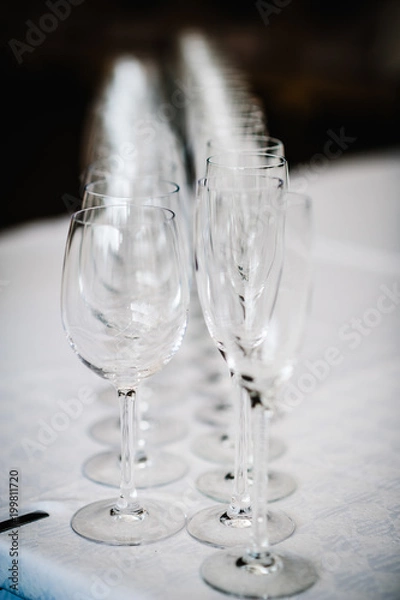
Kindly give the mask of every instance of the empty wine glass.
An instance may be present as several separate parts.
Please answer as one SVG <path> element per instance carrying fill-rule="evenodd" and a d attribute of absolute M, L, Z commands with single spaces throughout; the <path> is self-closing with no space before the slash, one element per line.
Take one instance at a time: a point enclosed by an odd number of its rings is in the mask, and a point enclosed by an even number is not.
<path fill-rule="evenodd" d="M 253 331 L 259 335 L 258 326 L 252 321 L 261 321 L 266 328 L 275 302 L 282 268 L 284 212 L 281 207 L 280 199 L 285 188 L 286 159 L 262 153 L 254 154 L 232 152 L 209 158 L 207 162 L 207 177 L 199 183 L 195 235 L 195 256 L 197 288 L 206 323 L 212 338 L 228 365 L 237 394 L 236 408 L 235 465 L 231 503 L 228 508 L 219 505 L 199 511 L 190 518 L 187 528 L 192 536 L 206 543 L 223 546 L 236 545 L 246 540 L 251 520 L 251 509 L 248 480 L 249 426 L 249 394 L 238 374 L 235 356 L 239 351 L 247 357 L 249 344 L 258 345 L 257 338 L 252 341 Z M 275 541 L 281 541 L 293 533 L 294 524 L 290 517 L 278 511 L 270 511 L 269 518 Z M 219 288 L 225 285 L 224 294 Z M 249 294 L 251 299 L 244 303 Z"/>
<path fill-rule="evenodd" d="M 268 445 L 270 422 L 276 408 L 277 393 L 293 369 L 293 359 L 297 351 L 304 312 L 303 303 L 308 301 L 309 239 L 299 224 L 302 218 L 308 232 L 310 202 L 303 198 L 299 204 L 300 216 L 296 227 L 285 232 L 285 248 L 290 254 L 283 256 L 279 251 L 279 217 L 269 205 L 267 215 L 260 214 L 259 204 L 247 202 L 239 227 L 236 222 L 241 212 L 231 198 L 219 192 L 198 204 L 200 225 L 197 230 L 196 247 L 200 296 L 210 334 L 219 348 L 226 353 L 228 363 L 247 402 L 247 415 L 251 423 L 253 458 L 253 485 L 251 489 L 251 519 L 250 535 L 241 546 L 225 549 L 208 557 L 201 566 L 202 577 L 212 587 L 232 595 L 255 598 L 269 598 L 287 596 L 303 591 L 315 583 L 317 575 L 314 565 L 304 558 L 271 550 L 270 513 L 266 500 L 268 484 Z M 273 264 L 280 254 L 282 260 L 279 274 L 274 275 Z M 243 448 L 244 442 L 239 433 L 238 448 Z M 282 278 L 287 259 L 289 263 L 285 279 Z M 285 206 L 288 199 L 287 191 L 284 196 Z M 303 286 L 303 274 L 307 280 Z"/>
<path fill-rule="evenodd" d="M 73 515 L 71 525 L 75 532 L 94 541 L 115 545 L 136 545 L 152 542 L 169 536 L 184 527 L 185 515 L 175 507 L 152 500 L 139 499 L 135 483 L 136 471 L 133 459 L 136 445 L 136 395 L 138 387 L 144 379 L 159 371 L 169 362 L 180 346 L 187 324 L 189 293 L 185 261 L 183 259 L 173 212 L 159 207 L 126 205 L 87 208 L 72 215 L 65 251 L 62 279 L 61 302 L 62 322 L 70 345 L 82 362 L 98 375 L 110 381 L 115 388 L 120 402 L 121 436 L 121 474 L 120 493 L 118 498 L 97 501 L 82 508 Z"/>
<path fill-rule="evenodd" d="M 151 445 L 167 443 L 181 439 L 187 432 L 187 425 L 178 419 L 156 418 L 150 415 L 151 397 L 142 402 L 140 393 L 137 400 L 138 408 L 138 433 L 135 459 L 138 469 L 136 484 L 138 488 L 167 484 L 180 478 L 187 472 L 187 462 L 181 457 L 170 453 L 158 451 Z M 89 184 L 85 188 L 82 203 L 83 208 L 121 203 L 136 204 L 159 204 L 174 211 L 181 244 L 183 240 L 183 254 L 186 259 L 186 265 L 189 270 L 188 231 L 180 213 L 181 204 L 178 184 L 157 177 L 147 176 L 133 179 L 111 176 Z M 116 447 L 107 451 L 99 453 L 89 458 L 84 465 L 84 473 L 92 480 L 106 485 L 119 486 L 119 457 L 118 446 L 120 426 L 119 417 L 107 417 L 95 423 L 90 430 L 93 437 L 99 441 Z"/>

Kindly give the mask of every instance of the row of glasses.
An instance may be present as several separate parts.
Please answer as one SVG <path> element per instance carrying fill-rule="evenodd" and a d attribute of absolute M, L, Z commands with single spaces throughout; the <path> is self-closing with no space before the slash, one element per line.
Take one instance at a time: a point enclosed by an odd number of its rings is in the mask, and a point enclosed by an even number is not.
<path fill-rule="evenodd" d="M 170 208 L 175 212 L 187 255 L 190 251 L 189 216 L 187 208 L 185 172 L 181 152 L 174 132 L 163 119 L 156 116 L 163 99 L 160 71 L 152 60 L 128 55 L 117 59 L 103 87 L 97 111 L 98 120 L 90 155 L 92 160 L 87 163 L 81 175 L 82 208 L 128 202 L 133 203 L 157 203 Z M 187 435 L 187 424 L 182 421 L 154 414 L 154 407 L 165 405 L 164 389 L 155 380 L 155 385 L 142 385 L 138 403 L 138 426 L 135 462 L 137 469 L 136 486 L 147 487 L 167 484 L 184 476 L 187 471 L 187 463 L 183 458 L 161 451 L 155 447 L 178 440 Z M 118 486 L 120 457 L 118 450 L 120 431 L 120 418 L 116 415 L 94 423 L 90 430 L 93 439 L 110 446 L 110 450 L 97 454 L 86 461 L 83 468 L 85 475 L 96 482 L 114 486 Z"/>
<path fill-rule="evenodd" d="M 90 165 L 99 159 L 112 157 L 121 160 L 136 158 L 140 158 L 135 152 L 135 148 L 151 139 L 151 133 L 148 129 L 148 124 L 154 123 L 154 107 L 159 102 L 160 84 L 159 70 L 155 61 L 149 56 L 137 56 L 131 53 L 126 53 L 117 56 L 106 63 L 105 71 L 102 76 L 101 84 L 87 115 L 82 142 L 82 161 L 84 170 Z"/>
<path fill-rule="evenodd" d="M 195 442 L 194 451 L 211 461 L 218 453 L 225 458 L 235 449 L 235 473 L 217 472 L 204 474 L 196 481 L 199 490 L 221 501 L 221 480 L 225 483 L 225 494 L 234 491 L 228 508 L 213 507 L 193 515 L 188 524 L 189 533 L 203 542 L 224 547 L 244 543 L 240 550 L 213 555 L 202 566 L 202 575 L 206 582 L 221 591 L 247 597 L 272 597 L 294 594 L 314 584 L 316 574 L 313 565 L 301 559 L 270 553 L 269 545 L 292 534 L 281 527 L 278 536 L 274 539 L 273 519 L 267 506 L 273 482 L 266 457 L 271 455 L 269 425 L 276 416 L 277 393 L 290 376 L 296 359 L 308 303 L 309 281 L 308 273 L 311 218 L 311 203 L 308 197 L 284 193 L 286 228 L 284 239 L 284 257 L 280 279 L 275 289 L 277 294 L 270 316 L 259 314 L 261 328 L 264 321 L 269 332 L 264 341 L 246 347 L 228 322 L 223 332 L 223 314 L 240 315 L 251 329 L 253 309 L 250 279 L 246 280 L 250 294 L 239 293 L 233 273 L 241 267 L 238 255 L 245 259 L 246 235 L 252 228 L 240 227 L 236 240 L 239 250 L 231 265 L 226 258 L 232 250 L 232 234 L 240 217 L 233 199 L 244 191 L 235 181 L 225 189 L 223 178 L 214 189 L 207 176 L 199 185 L 197 220 L 207 224 L 196 228 L 196 279 L 202 308 L 211 337 L 229 365 L 229 353 L 231 378 L 235 390 L 236 434 L 216 436 L 220 443 L 210 447 L 206 436 Z M 199 135 L 195 125 L 191 142 L 197 180 L 203 176 L 204 158 L 222 152 L 260 149 L 284 157 L 283 143 L 274 145 L 262 120 L 257 122 L 244 81 L 215 59 L 215 48 L 200 35 L 190 34 L 182 40 L 185 69 L 195 82 L 196 93 L 207 108 L 204 113 L 189 106 L 188 115 L 194 125 L 201 114 L 206 136 Z M 226 414 L 232 414 L 232 402 L 220 400 L 214 413 L 207 407 L 199 415 L 204 422 L 220 424 Z M 250 224 L 253 204 L 251 200 L 243 211 L 243 223 Z M 252 184 L 245 199 L 253 199 L 255 207 L 259 193 Z M 288 477 L 281 498 L 295 489 L 294 481 Z M 204 84 L 212 72 L 217 71 L 211 92 Z M 205 278 L 200 276 L 200 263 L 197 253 L 203 253 Z M 224 309 L 213 319 L 217 303 L 227 303 Z M 238 376 L 234 369 L 235 363 L 246 371 Z M 224 215 L 222 198 L 226 194 L 228 209 Z M 220 231 L 217 224 L 219 210 L 223 214 Z M 228 353 L 224 346 L 227 340 L 232 343 Z M 219 238 L 226 235 L 226 249 Z M 211 281 L 220 278 L 214 289 Z M 231 284 L 233 301 L 228 299 Z M 208 243 L 210 250 L 208 256 L 204 249 Z M 227 106 L 228 119 L 222 116 Z M 228 532 L 236 526 L 239 533 Z M 268 260 L 268 252 L 259 254 Z M 257 253 L 249 252 L 257 261 Z M 244 202 L 238 201 L 240 211 Z M 247 389 L 247 393 L 241 394 L 243 387 Z M 213 124 L 207 132 L 207 123 Z M 232 102 L 226 102 L 226 94 Z"/>
<path fill-rule="evenodd" d="M 81 176 L 82 209 L 71 222 L 65 254 L 62 303 L 63 322 L 71 345 L 83 362 L 115 386 L 121 399 L 119 416 L 95 423 L 90 431 L 94 438 L 110 445 L 110 450 L 90 457 L 83 466 L 84 474 L 96 482 L 120 488 L 120 497 L 117 502 L 99 503 L 78 511 L 70 523 L 76 532 L 92 540 L 119 545 L 143 544 L 167 537 L 185 525 L 185 515 L 180 511 L 147 502 L 145 508 L 137 500 L 137 489 L 167 484 L 184 476 L 189 466 L 183 458 L 166 452 L 156 452 L 148 440 L 161 444 L 176 440 L 186 434 L 186 428 L 172 419 L 157 428 L 157 421 L 144 417 L 144 404 L 136 387 L 161 370 L 180 346 L 187 319 L 191 273 L 187 212 L 184 202 L 185 182 L 183 176 L 184 171 L 174 133 L 166 124 L 156 118 L 156 109 L 160 102 L 159 78 L 153 64 L 130 56 L 117 60 L 106 82 L 96 111 L 87 162 Z M 72 292 L 74 282 L 80 291 L 73 307 Z M 76 240 L 79 250 L 70 254 L 72 239 Z M 81 340 L 92 337 L 92 346 L 87 348 Z M 91 288 L 94 293 L 91 303 L 87 300 Z M 84 320 L 83 325 L 76 327 L 74 321 Z M 173 182 L 182 177 L 182 187 Z M 96 297 L 103 307 L 96 307 Z"/>
<path fill-rule="evenodd" d="M 190 143 L 195 182 L 204 177 L 205 158 L 228 149 L 245 150 L 260 150 L 284 156 L 283 142 L 267 135 L 266 121 L 261 102 L 251 90 L 245 74 L 233 64 L 227 55 L 223 53 L 214 40 L 207 39 L 197 32 L 186 32 L 179 37 L 182 76 L 185 82 L 190 100 L 185 109 L 186 123 L 186 136 Z M 201 436 L 193 442 L 192 450 L 195 454 L 212 462 L 232 464 L 234 453 L 234 440 L 231 432 L 227 432 L 225 425 L 232 423 L 232 401 L 218 394 L 212 407 L 204 406 L 197 413 L 201 421 L 224 426 L 224 431 Z M 213 382 L 225 379 L 218 361 L 214 360 L 214 367 L 205 379 Z M 281 439 L 272 438 L 271 451 L 274 457 L 280 456 L 286 449 Z"/>
<path fill-rule="evenodd" d="M 243 78 L 224 69 L 223 76 L 215 79 L 211 94 L 209 90 L 198 98 L 200 106 L 190 107 L 194 122 L 200 114 L 202 126 L 195 137 L 197 144 L 194 148 L 196 168 L 196 173 L 200 175 L 204 157 L 228 150 L 243 151 L 262 151 L 284 157 L 284 146 L 281 141 L 266 134 L 266 124 L 260 104 L 249 93 Z M 232 418 L 232 401 L 218 399 L 213 407 L 204 407 L 200 409 L 200 420 L 213 423 L 213 419 L 220 420 L 223 412 L 231 430 L 218 431 L 200 436 L 193 441 L 192 448 L 193 452 L 204 459 L 215 462 L 233 464 L 236 438 L 235 431 L 235 423 Z M 235 472 L 226 468 L 204 472 L 196 481 L 197 489 L 209 497 L 222 502 L 229 502 L 235 478 Z M 276 471 L 270 471 L 268 492 L 270 501 L 282 498 L 293 492 L 296 486 L 294 479 L 290 476 Z M 272 438 L 270 448 L 271 455 L 276 458 L 284 452 L 284 443 L 278 438 Z M 200 93 L 202 89 L 199 83 L 204 75 L 204 55 L 202 69 L 195 68 L 194 78 L 197 83 L 196 91 Z M 248 466 L 251 464 L 250 442 L 245 435 Z M 252 483 L 252 471 L 250 465 L 248 471 L 248 481 Z M 246 423 L 246 416 L 242 415 L 242 422 Z M 285 182 L 289 178 L 286 170 Z M 218 373 L 211 373 L 211 377 L 215 377 Z M 206 72 L 211 69 L 208 63 Z M 214 64 L 210 71 L 216 68 Z"/>
<path fill-rule="evenodd" d="M 196 225 L 196 271 L 201 300 L 210 332 L 227 361 L 235 381 L 250 407 L 255 452 L 254 471 L 254 490 L 251 496 L 251 508 L 243 503 L 237 511 L 229 514 L 230 507 L 218 521 L 249 520 L 249 507 L 251 511 L 252 545 L 241 550 L 239 555 L 225 550 L 202 565 L 202 577 L 214 587 L 233 593 L 262 597 L 295 593 L 312 584 L 316 576 L 312 565 L 302 559 L 272 554 L 266 540 L 266 528 L 272 523 L 265 498 L 266 429 L 273 406 L 273 394 L 261 395 L 260 387 L 267 382 L 273 388 L 280 376 L 276 367 L 277 347 L 282 351 L 282 359 L 288 358 L 284 343 L 265 344 L 269 337 L 265 321 L 269 322 L 275 309 L 283 266 L 283 240 L 282 179 L 275 177 L 267 177 L 252 165 L 245 173 L 229 168 L 236 175 L 231 182 L 224 176 L 221 184 L 208 177 L 204 196 L 199 204 Z M 101 501 L 79 510 L 72 520 L 73 530 L 90 539 L 116 544 L 138 544 L 167 537 L 182 527 L 182 518 L 173 524 L 167 508 L 150 503 L 138 503 L 135 489 L 133 460 L 135 421 L 132 414 L 136 387 L 144 373 L 154 373 L 161 365 L 148 366 L 150 354 L 144 354 L 150 338 L 146 330 L 144 349 L 137 334 L 143 323 L 142 298 L 136 306 L 131 300 L 133 292 L 151 299 L 152 308 L 159 310 L 160 298 L 154 298 L 154 276 L 149 290 L 143 283 L 143 263 L 153 251 L 153 238 L 142 240 L 143 230 L 137 241 L 130 240 L 132 223 L 127 218 L 134 209 L 136 226 L 144 208 L 126 204 L 88 209 L 74 216 L 68 238 L 63 279 L 63 320 L 72 346 L 86 365 L 113 382 L 121 399 L 122 465 L 121 495 L 118 502 Z M 140 255 L 139 263 L 125 264 L 120 256 L 128 251 L 129 259 Z M 167 343 L 167 357 L 161 361 L 164 365 L 173 355 Z M 124 299 L 126 281 L 133 285 Z M 76 295 L 76 281 L 80 282 L 80 295 Z M 92 211 L 101 211 L 99 216 L 93 219 Z M 164 281 L 172 279 L 169 268 Z M 165 262 L 166 250 L 164 246 L 161 251 Z M 106 352 L 98 354 L 102 344 Z M 214 545 L 229 546 L 225 541 Z M 240 499 L 249 500 L 248 493 Z"/>
<path fill-rule="evenodd" d="M 208 158 L 205 178 L 199 182 L 195 224 L 195 276 L 202 312 L 209 334 L 228 367 L 235 403 L 235 467 L 231 483 L 234 489 L 227 506 L 216 506 L 191 516 L 186 530 L 200 541 L 227 549 L 211 556 L 201 566 L 202 577 L 212 587 L 234 595 L 265 598 L 295 594 L 313 584 L 317 577 L 313 565 L 301 558 L 271 551 L 270 545 L 281 541 L 293 533 L 294 523 L 286 514 L 268 509 L 270 481 L 268 465 L 270 424 L 276 411 L 277 394 L 293 370 L 301 327 L 302 302 L 297 307 L 297 295 L 307 302 L 307 249 L 310 200 L 287 191 L 288 179 L 287 164 L 283 156 L 249 148 L 226 152 L 221 144 L 219 154 Z M 95 202 L 72 217 L 66 248 L 63 272 L 62 301 L 63 324 L 72 347 L 85 364 L 114 385 L 120 399 L 120 498 L 97 502 L 79 510 L 72 519 L 72 528 L 83 537 L 109 544 L 132 545 L 153 542 L 171 535 L 185 526 L 185 515 L 175 507 L 137 498 L 139 464 L 134 459 L 140 445 L 137 390 L 142 381 L 160 371 L 180 347 L 187 323 L 190 293 L 190 262 L 185 230 L 180 221 L 182 213 L 165 207 L 168 197 L 140 191 L 128 176 L 129 196 L 111 191 L 118 184 L 114 174 L 105 180 L 101 203 Z M 227 127 L 230 137 L 253 138 L 259 131 L 245 131 L 244 119 L 232 111 L 235 118 Z M 298 237 L 290 235 L 290 223 Z M 162 312 L 162 298 L 168 307 Z M 234 132 L 234 122 L 241 124 Z"/>
<path fill-rule="evenodd" d="M 221 48 L 217 41 L 193 30 L 180 35 L 179 39 L 181 76 L 185 82 L 185 87 L 190 101 L 185 105 L 186 135 L 192 150 L 192 159 L 194 163 L 195 182 L 204 176 L 204 167 L 206 157 L 228 149 L 247 150 L 260 150 L 284 156 L 284 147 L 281 141 L 268 135 L 267 125 L 262 103 L 252 90 L 246 75 Z M 231 410 L 231 402 L 218 400 L 215 410 L 200 409 L 200 418 L 209 424 L 215 421 L 220 424 Z M 225 438 L 214 456 L 221 455 L 221 460 L 227 458 L 230 462 L 233 450 L 231 441 Z M 283 442 L 273 439 L 277 457 L 284 451 Z M 220 372 L 218 370 L 210 374 L 210 380 L 220 378 Z M 213 460 L 211 448 L 206 460 Z M 207 452 L 206 445 L 200 442 L 201 449 Z"/>
<path fill-rule="evenodd" d="M 246 76 L 227 55 L 221 52 L 218 44 L 195 31 L 181 33 L 178 37 L 178 72 L 185 85 L 185 90 L 189 100 L 186 104 L 184 113 L 185 127 L 185 135 L 194 172 L 193 184 L 204 175 L 204 164 L 207 157 L 206 146 L 208 140 L 218 132 L 232 134 L 233 129 L 239 134 L 251 135 L 267 133 L 265 118 L 261 103 L 252 91 Z"/>

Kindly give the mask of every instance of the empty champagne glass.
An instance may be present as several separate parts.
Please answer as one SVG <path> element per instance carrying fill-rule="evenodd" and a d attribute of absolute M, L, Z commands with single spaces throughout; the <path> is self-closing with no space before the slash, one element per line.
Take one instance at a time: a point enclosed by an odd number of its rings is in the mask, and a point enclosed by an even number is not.
<path fill-rule="evenodd" d="M 285 232 L 285 249 L 288 254 L 283 254 L 279 276 L 273 276 L 273 264 L 279 254 L 278 219 L 270 207 L 266 215 L 254 214 L 253 204 L 247 203 L 241 222 L 247 225 L 246 230 L 236 225 L 238 214 L 235 206 L 220 193 L 199 204 L 199 218 L 201 222 L 196 240 L 196 250 L 199 278 L 200 297 L 211 336 L 227 357 L 230 368 L 234 373 L 243 396 L 247 399 L 247 416 L 250 420 L 253 454 L 253 485 L 251 489 L 251 519 L 250 535 L 241 546 L 225 549 L 208 557 L 201 566 L 201 575 L 207 583 L 218 590 L 237 596 L 253 598 L 268 598 L 289 596 L 305 590 L 315 583 L 317 574 L 313 564 L 304 558 L 271 549 L 270 512 L 267 505 L 269 432 L 271 419 L 276 409 L 277 392 L 291 373 L 300 338 L 304 313 L 303 303 L 308 301 L 309 246 L 310 240 L 306 235 L 301 221 L 308 232 L 310 203 L 307 199 L 291 196 L 286 191 L 283 204 L 292 203 L 289 212 L 298 198 L 299 213 L 296 227 Z M 230 216 L 221 206 L 225 199 Z M 224 220 L 218 219 L 218 213 L 225 213 Z M 289 264 L 284 278 L 286 259 Z"/>
<path fill-rule="evenodd" d="M 138 387 L 144 379 L 159 371 L 170 361 L 182 342 L 187 323 L 189 292 L 186 265 L 183 259 L 173 212 L 159 207 L 126 204 L 81 210 L 72 216 L 66 244 L 62 277 L 61 304 L 62 323 L 71 347 L 83 363 L 98 375 L 110 381 L 116 390 L 120 404 L 121 436 L 121 471 L 120 493 L 118 498 L 97 501 L 78 510 L 72 518 L 71 525 L 75 532 L 94 541 L 115 545 L 136 545 L 152 542 L 170 536 L 184 526 L 186 516 L 175 507 L 156 501 L 139 498 L 135 482 L 136 474 L 134 459 L 137 426 L 136 413 L 136 395 Z"/>
<path fill-rule="evenodd" d="M 242 153 L 232 152 L 209 158 L 207 162 L 207 177 L 199 183 L 195 235 L 195 258 L 197 288 L 207 327 L 214 342 L 227 363 L 236 391 L 236 430 L 235 441 L 236 453 L 231 502 L 228 507 L 218 505 L 198 512 L 191 517 L 187 529 L 192 536 L 208 544 L 224 546 L 235 545 L 246 541 L 251 521 L 251 508 L 248 479 L 249 429 L 249 393 L 238 373 L 236 354 L 245 356 L 260 343 L 253 335 L 259 335 L 257 321 L 262 323 L 262 342 L 276 298 L 282 268 L 284 212 L 279 201 L 285 188 L 286 159 L 262 153 Z M 293 520 L 281 511 L 269 511 L 269 520 L 274 541 L 282 541 L 294 531 Z"/>
<path fill-rule="evenodd" d="M 232 402 L 221 394 L 213 404 L 200 406 L 195 416 L 204 423 L 215 425 L 224 429 L 217 433 L 211 446 L 197 439 L 198 447 L 194 452 L 202 454 L 204 459 L 233 464 L 234 452 L 234 443 L 227 429 L 231 424 L 233 416 Z M 207 156 L 211 156 L 228 149 L 261 151 L 281 156 L 285 156 L 284 144 L 280 139 L 266 135 L 235 136 L 229 129 L 219 133 L 218 137 L 213 137 L 207 141 Z M 285 447 L 283 441 L 278 438 L 271 436 L 270 445 L 270 461 L 284 453 Z M 216 379 L 222 379 L 221 370 L 216 368 L 210 376 Z M 221 450 L 215 453 L 215 443 L 220 445 Z"/>
<path fill-rule="evenodd" d="M 305 329 L 311 286 L 311 246 L 313 229 L 312 224 L 312 209 L 310 197 L 289 192 L 285 194 L 286 202 L 285 237 L 285 256 L 279 290 L 274 310 L 269 327 L 271 339 L 282 337 L 284 331 L 287 342 L 284 348 L 285 356 L 281 360 L 277 354 L 275 358 L 281 373 L 281 382 L 287 381 L 291 376 L 297 362 Z M 235 474 L 221 468 L 203 473 L 196 480 L 196 485 L 199 490 L 216 500 L 223 502 L 229 502 L 232 492 L 232 480 Z M 280 471 L 269 470 L 268 493 L 268 501 L 278 500 L 287 496 L 296 489 L 296 481 L 289 475 Z M 252 459 L 251 445 L 249 443 L 249 486 L 253 484 L 251 463 Z M 295 295 L 297 302 L 297 311 L 290 310 L 292 299 Z"/>
<path fill-rule="evenodd" d="M 283 186 L 287 188 L 288 174 L 287 160 L 282 156 L 272 154 L 261 149 L 244 150 L 240 149 L 227 150 L 211 157 L 206 161 L 206 167 L 209 180 L 223 186 L 227 184 L 251 185 L 256 188 L 260 181 L 264 186 L 267 180 L 272 189 L 274 182 L 281 181 Z M 227 501 L 227 496 L 230 497 L 232 485 L 235 475 L 232 469 L 235 456 L 236 427 L 237 423 L 231 418 L 230 430 L 210 432 L 197 437 L 192 443 L 192 450 L 196 455 L 213 462 L 229 465 L 230 470 L 218 470 L 205 473 L 197 479 L 198 490 L 218 501 Z M 289 475 L 275 470 L 270 473 L 271 478 L 268 492 L 270 501 L 277 500 L 293 492 L 296 486 L 294 479 Z M 271 436 L 270 451 L 272 460 L 282 455 L 286 447 L 281 439 Z M 247 457 L 251 459 L 251 449 L 247 434 L 245 436 Z M 242 415 L 240 427 L 244 427 L 248 422 Z M 271 179 L 271 175 L 275 175 L 275 179 Z"/>

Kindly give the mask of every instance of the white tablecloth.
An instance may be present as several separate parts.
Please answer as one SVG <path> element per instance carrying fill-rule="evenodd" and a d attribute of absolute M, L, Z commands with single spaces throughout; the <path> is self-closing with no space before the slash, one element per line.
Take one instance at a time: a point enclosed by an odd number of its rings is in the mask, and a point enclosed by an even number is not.
<path fill-rule="evenodd" d="M 318 583 L 300 596 L 305 600 L 370 599 L 398 600 L 400 596 L 400 408 L 399 348 L 400 332 L 400 247 L 399 224 L 400 154 L 393 152 L 384 155 L 334 159 L 312 175 L 294 174 L 291 182 L 311 194 L 315 203 L 316 231 L 313 302 L 301 364 L 292 380 L 285 417 L 274 425 L 274 432 L 287 442 L 287 451 L 273 466 L 294 475 L 299 486 L 293 495 L 273 505 L 286 511 L 297 522 L 294 534 L 279 546 L 313 560 L 320 574 Z M 117 490 L 88 481 L 81 472 L 84 459 L 106 448 L 89 436 L 89 427 L 98 420 L 116 412 L 107 385 L 80 363 L 67 344 L 60 320 L 59 297 L 61 267 L 68 222 L 68 216 L 29 223 L 5 232 L 0 237 L 1 432 L 0 521 L 9 517 L 9 470 L 19 471 L 19 513 L 40 508 L 49 512 L 49 518 L 18 528 L 18 594 L 27 599 L 85 600 L 109 598 L 115 600 L 210 600 L 227 597 L 209 588 L 199 577 L 200 562 L 216 550 L 192 539 L 185 530 L 164 541 L 143 547 L 109 547 L 84 540 L 70 529 L 71 514 L 90 501 L 114 496 Z M 215 503 L 197 492 L 193 483 L 198 474 L 215 466 L 193 455 L 190 446 L 194 437 L 213 428 L 194 419 L 200 404 L 211 401 L 216 388 L 206 377 L 221 360 L 200 321 L 193 317 L 181 349 L 164 372 L 154 378 L 159 418 L 172 415 L 188 424 L 188 435 L 182 440 L 164 447 L 185 457 L 190 467 L 187 476 L 174 484 L 140 491 L 142 496 L 173 500 L 189 515 Z M 10 589 L 10 537 L 7 532 L 0 534 L 0 587 Z M 217 389 L 230 391 L 228 378 Z M 74 405 L 76 413 L 67 414 L 66 406 Z"/>

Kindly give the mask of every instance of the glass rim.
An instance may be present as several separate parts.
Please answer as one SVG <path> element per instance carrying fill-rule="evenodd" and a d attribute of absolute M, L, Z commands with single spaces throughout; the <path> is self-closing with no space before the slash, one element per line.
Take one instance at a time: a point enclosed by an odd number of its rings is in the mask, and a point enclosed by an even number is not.
<path fill-rule="evenodd" d="M 107 175 L 103 178 L 92 181 L 86 184 L 83 188 L 83 194 L 89 194 L 94 197 L 105 197 L 126 200 L 144 199 L 145 198 L 150 199 L 167 197 L 180 191 L 180 186 L 175 182 L 155 176 L 149 175 L 140 176 L 132 178 L 126 177 L 126 178 L 122 175 L 115 176 L 111 173 L 108 180 Z M 135 195 L 134 193 L 125 195 L 125 194 L 114 195 L 114 194 L 96 191 L 91 189 L 102 183 L 107 183 L 113 180 L 117 181 L 123 181 L 133 185 L 137 181 L 144 181 L 148 180 L 153 180 L 159 183 L 164 183 L 171 186 L 171 190 L 169 191 L 157 193 L 146 193 Z"/>
<path fill-rule="evenodd" d="M 156 209 L 158 213 L 166 215 L 164 220 L 167 222 L 171 222 L 176 218 L 176 213 L 172 210 L 163 206 L 147 205 L 139 205 L 123 203 L 118 203 L 120 204 L 104 205 L 84 208 L 74 212 L 71 216 L 71 222 L 82 225 L 104 225 L 107 223 L 97 222 L 92 222 L 84 218 L 85 215 L 95 214 L 96 212 L 105 211 L 115 211 L 122 208 L 132 210 L 132 209 L 148 210 L 152 210 Z"/>
<path fill-rule="evenodd" d="M 237 135 L 233 134 L 229 139 L 229 143 L 232 152 L 266 152 L 272 154 L 276 152 L 284 150 L 284 144 L 282 140 L 264 134 L 248 135 L 240 135 L 240 133 Z M 206 148 L 211 151 L 214 150 L 216 154 L 222 154 L 227 147 L 222 137 L 214 136 L 216 137 L 209 138 L 206 143 Z M 253 148 L 245 146 L 251 142 L 257 145 Z M 277 154 L 277 156 L 281 156 L 285 158 L 282 154 Z"/>
<path fill-rule="evenodd" d="M 231 150 L 224 150 L 224 151 L 210 156 L 206 158 L 206 164 L 208 165 L 231 170 L 244 171 L 260 171 L 271 168 L 275 168 L 287 165 L 287 159 L 281 155 L 271 153 L 261 150 L 262 151 L 252 150 L 237 150 L 233 149 Z M 245 165 L 228 165 L 218 161 L 218 158 L 229 154 L 232 155 L 238 155 L 263 157 L 270 158 L 279 159 L 276 164 Z"/>

